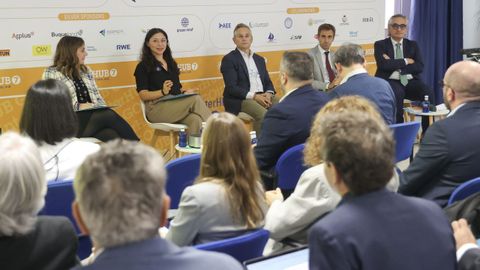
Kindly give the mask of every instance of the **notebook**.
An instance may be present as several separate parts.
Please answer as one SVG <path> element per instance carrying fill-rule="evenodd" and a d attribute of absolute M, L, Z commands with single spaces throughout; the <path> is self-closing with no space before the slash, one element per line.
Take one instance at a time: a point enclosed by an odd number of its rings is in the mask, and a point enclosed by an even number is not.
<path fill-rule="evenodd" d="M 244 268 L 247 270 L 308 270 L 308 264 L 309 250 L 307 246 L 300 247 L 290 250 L 276 254 L 264 257 L 257 258 L 250 260 L 244 262 Z"/>

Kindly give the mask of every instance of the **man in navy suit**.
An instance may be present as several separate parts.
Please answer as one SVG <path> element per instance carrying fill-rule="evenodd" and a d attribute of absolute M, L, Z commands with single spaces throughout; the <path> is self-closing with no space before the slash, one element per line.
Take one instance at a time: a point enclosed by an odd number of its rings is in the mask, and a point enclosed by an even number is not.
<path fill-rule="evenodd" d="M 374 53 L 377 66 L 377 70 L 375 76 L 385 79 L 389 82 L 395 94 L 397 111 L 396 118 L 397 123 L 403 123 L 403 101 L 405 97 L 411 100 L 416 100 L 423 101 L 425 95 L 428 95 L 430 103 L 435 103 L 433 91 L 421 81 L 420 75 L 423 71 L 423 61 L 417 42 L 404 38 L 407 31 L 407 18 L 399 13 L 391 17 L 388 24 L 389 37 L 383 40 L 376 41 L 374 45 Z M 423 128 L 426 129 L 427 119 L 425 117 Z"/>
<path fill-rule="evenodd" d="M 307 53 L 301 52 L 286 52 L 283 56 L 280 67 L 280 81 L 282 89 L 285 94 L 277 105 L 273 106 L 266 114 L 262 127 L 262 132 L 254 151 L 259 168 L 262 172 L 263 176 L 273 174 L 273 170 L 276 163 L 281 154 L 291 147 L 305 142 L 310 133 L 310 129 L 313 118 L 316 114 L 329 100 L 328 95 L 325 93 L 314 89 L 311 84 L 313 79 L 313 60 Z M 267 189 L 273 188 L 273 179 L 268 179 L 268 177 L 263 177 Z"/>
<path fill-rule="evenodd" d="M 235 27 L 233 40 L 237 48 L 223 57 L 220 69 L 223 76 L 225 86 L 224 91 L 224 104 L 226 111 L 238 115 L 239 112 L 244 112 L 254 118 L 253 128 L 259 136 L 262 122 L 265 114 L 268 108 L 279 100 L 274 97 L 275 91 L 266 68 L 265 59 L 252 51 L 251 46 L 253 39 L 251 31 L 247 25 L 240 23 Z"/>
<path fill-rule="evenodd" d="M 344 111 L 325 115 L 317 131 L 323 140 L 319 151 L 325 163 L 325 175 L 331 187 L 343 197 L 337 208 L 314 224 L 309 234 L 309 266 L 311 270 L 344 270 L 357 269 L 380 270 L 422 270 L 426 269 L 445 270 L 456 269 L 455 246 L 450 225 L 443 211 L 435 204 L 427 200 L 403 196 L 386 190 L 385 186 L 392 176 L 394 165 L 394 142 L 389 127 L 365 113 Z"/>
<path fill-rule="evenodd" d="M 466 181 L 480 176 L 480 141 L 479 137 L 480 131 L 480 64 L 472 61 L 462 61 L 454 64 L 446 71 L 443 81 L 443 90 L 444 102 L 451 111 L 447 118 L 436 122 L 428 129 L 412 162 L 404 173 L 399 190 L 402 194 L 421 197 L 435 201 L 442 207 L 446 205 L 450 196 L 454 189 Z"/>
<path fill-rule="evenodd" d="M 373 77 L 368 74 L 365 68 L 364 50 L 358 44 L 344 44 L 335 52 L 334 61 L 336 66 L 342 80 L 339 85 L 334 88 L 334 90 L 329 93 L 332 98 L 348 95 L 357 95 L 365 97 L 374 103 L 385 120 L 387 124 L 395 124 L 395 112 L 396 108 L 395 101 L 395 97 L 393 91 L 388 83 L 382 79 Z"/>
<path fill-rule="evenodd" d="M 166 174 L 162 157 L 152 148 L 136 142 L 115 140 L 101 146 L 100 151 L 88 157 L 79 169 L 75 180 L 74 187 L 76 197 L 73 207 L 74 215 L 82 232 L 90 235 L 94 244 L 93 261 L 88 266 L 74 269 L 99 269 L 144 270 L 164 269 L 175 270 L 202 269 L 222 269 L 241 270 L 242 266 L 230 256 L 218 253 L 200 251 L 193 248 L 181 248 L 166 240 L 159 237 L 159 227 L 165 226 L 170 199 L 164 191 Z"/>

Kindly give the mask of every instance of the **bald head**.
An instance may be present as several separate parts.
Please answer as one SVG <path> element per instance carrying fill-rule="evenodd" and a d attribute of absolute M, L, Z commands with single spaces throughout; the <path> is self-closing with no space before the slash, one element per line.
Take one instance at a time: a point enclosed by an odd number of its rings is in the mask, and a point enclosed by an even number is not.
<path fill-rule="evenodd" d="M 449 67 L 445 74 L 444 81 L 447 84 L 454 90 L 456 94 L 458 99 L 462 99 L 465 101 L 469 100 L 480 99 L 480 64 L 476 62 L 472 61 L 461 61 L 454 64 Z"/>

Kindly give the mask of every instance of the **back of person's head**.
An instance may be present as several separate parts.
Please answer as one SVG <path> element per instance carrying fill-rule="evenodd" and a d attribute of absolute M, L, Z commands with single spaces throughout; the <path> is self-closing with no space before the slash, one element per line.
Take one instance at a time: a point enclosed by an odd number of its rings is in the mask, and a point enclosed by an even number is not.
<path fill-rule="evenodd" d="M 158 235 L 158 229 L 161 225 L 163 217 L 162 213 L 164 205 L 164 190 L 166 174 L 162 157 L 155 149 L 136 142 L 117 140 L 103 144 L 99 152 L 89 156 L 78 170 L 74 181 L 75 199 L 84 224 L 87 228 L 93 240 L 101 247 L 111 247 L 151 238 Z"/>
<path fill-rule="evenodd" d="M 41 80 L 31 86 L 27 93 L 20 122 L 20 130 L 28 135 L 39 144 L 43 143 L 52 144 L 60 142 L 64 139 L 76 136 L 78 127 L 78 123 L 77 118 L 72 106 L 70 95 L 68 88 L 62 81 L 51 79 Z"/>
<path fill-rule="evenodd" d="M 322 163 L 322 155 L 321 146 L 323 141 L 321 135 L 319 132 L 321 123 L 325 115 L 334 112 L 343 112 L 347 111 L 354 112 L 363 112 L 369 115 L 373 119 L 381 123 L 385 122 L 376 108 L 374 104 L 367 99 L 360 96 L 344 96 L 330 101 L 318 112 L 312 124 L 310 136 L 307 140 L 305 147 L 304 154 L 305 163 L 311 166 L 314 166 Z"/>
<path fill-rule="evenodd" d="M 233 114 L 223 112 L 221 113 L 212 115 L 208 120 L 203 137 L 203 145 L 200 169 L 200 173 L 197 183 L 218 179 L 222 181 L 226 188 L 226 193 L 230 202 L 234 219 L 240 222 L 245 222 L 249 228 L 255 227 L 264 219 L 259 195 L 263 194 L 260 182 L 260 177 L 251 146 L 250 137 L 242 121 Z"/>
<path fill-rule="evenodd" d="M 337 63 L 344 67 L 350 67 L 355 64 L 362 64 L 362 66 L 365 62 L 365 53 L 361 46 L 356 44 L 350 43 L 345 43 L 338 48 L 334 55 L 334 63 Z"/>
<path fill-rule="evenodd" d="M 335 27 L 331 24 L 327 23 L 322 23 L 324 24 L 321 24 L 318 28 L 317 34 L 320 34 L 321 31 L 331 31 L 329 30 L 333 31 L 333 36 L 335 36 L 336 31 Z"/>
<path fill-rule="evenodd" d="M 44 197 L 46 193 L 45 171 L 44 171 L 39 152 L 35 144 L 31 139 L 12 132 L 8 132 L 0 136 L 0 237 L 5 236 L 22 235 L 28 233 L 33 227 L 36 221 L 37 214 L 44 205 Z"/>
<path fill-rule="evenodd" d="M 394 164 L 394 154 L 395 148 L 392 134 L 388 126 L 367 114 L 367 113 L 355 111 L 344 111 L 325 114 L 320 124 L 318 132 L 323 140 L 322 145 L 322 158 L 326 163 L 334 166 L 341 180 L 353 195 L 361 195 L 384 188 L 392 176 Z"/>
<path fill-rule="evenodd" d="M 293 52 L 285 52 L 282 58 L 280 67 L 280 71 L 286 73 L 291 80 L 298 81 L 307 81 L 313 79 L 313 61 L 311 57 L 307 53 L 303 52 L 297 52 L 291 51 Z"/>
<path fill-rule="evenodd" d="M 444 80 L 444 84 L 452 88 L 457 96 L 457 98 L 468 100 L 480 100 L 480 63 L 474 61 L 464 60 L 466 61 L 461 61 L 454 64 L 447 69 Z"/>
<path fill-rule="evenodd" d="M 81 47 L 85 45 L 83 38 L 72 36 L 63 36 L 59 41 L 57 45 L 55 53 L 53 66 L 59 71 L 69 78 L 80 78 L 80 72 L 86 72 L 87 70 L 86 66 L 80 63 L 80 61 L 77 55 L 77 50 Z"/>

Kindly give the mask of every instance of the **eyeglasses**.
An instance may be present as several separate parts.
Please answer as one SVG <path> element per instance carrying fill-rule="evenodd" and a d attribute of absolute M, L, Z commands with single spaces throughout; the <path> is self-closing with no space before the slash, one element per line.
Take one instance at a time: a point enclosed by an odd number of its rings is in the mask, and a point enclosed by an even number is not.
<path fill-rule="evenodd" d="M 399 24 L 393 23 L 395 24 L 390 24 L 390 25 L 393 29 L 400 30 L 404 30 L 408 27 L 407 26 L 406 24 Z"/>

